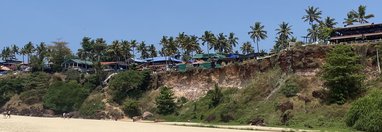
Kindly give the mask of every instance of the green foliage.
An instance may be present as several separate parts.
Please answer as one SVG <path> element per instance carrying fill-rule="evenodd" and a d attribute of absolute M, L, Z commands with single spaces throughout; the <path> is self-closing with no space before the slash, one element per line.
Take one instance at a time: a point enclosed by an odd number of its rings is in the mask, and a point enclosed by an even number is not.
<path fill-rule="evenodd" d="M 81 77 L 81 73 L 79 71 L 71 69 L 67 70 L 64 74 L 66 75 L 66 79 L 67 81 L 74 80 L 78 82 L 79 84 Z"/>
<path fill-rule="evenodd" d="M 174 94 L 172 90 L 170 88 L 166 87 L 162 87 L 160 90 L 160 94 L 159 95 L 156 99 L 157 111 L 158 114 L 167 115 L 172 113 L 175 112 L 176 105 L 174 101 Z"/>
<path fill-rule="evenodd" d="M 150 78 L 150 74 L 146 71 L 142 71 L 144 72 L 139 71 L 129 70 L 130 71 L 123 72 L 116 75 L 111 80 L 109 84 L 110 90 L 113 100 L 119 103 L 121 103 L 126 97 L 135 98 L 139 98 L 142 94 L 144 92 L 148 89 Z"/>
<path fill-rule="evenodd" d="M 23 86 L 22 85 L 24 81 L 24 79 L 20 78 L 6 78 L 8 79 L 4 79 L 0 80 L 0 106 L 5 103 L 14 95 L 19 93 L 23 90 Z"/>
<path fill-rule="evenodd" d="M 350 127 L 354 127 L 355 129 L 363 131 L 376 132 L 382 131 L 382 126 L 381 128 L 382 120 L 382 91 L 378 90 L 373 90 L 370 94 L 355 101 L 352 105 L 352 106 L 346 115 L 346 124 Z"/>
<path fill-rule="evenodd" d="M 88 91 L 81 86 L 81 85 L 74 81 L 71 81 L 67 83 L 59 81 L 51 85 L 43 98 L 43 103 L 44 107 L 46 107 L 60 113 L 61 112 L 69 112 L 74 110 L 78 110 L 82 103 L 86 98 L 88 94 Z"/>
<path fill-rule="evenodd" d="M 284 85 L 283 87 L 282 85 L 281 92 L 287 97 L 291 97 L 296 96 L 296 95 L 300 90 L 300 88 L 299 88 L 297 83 L 293 81 L 288 80 Z"/>
<path fill-rule="evenodd" d="M 346 100 L 354 97 L 361 92 L 364 79 L 364 75 L 360 74 L 362 67 L 359 62 L 360 62 L 359 56 L 355 54 L 350 46 L 338 45 L 327 55 L 326 62 L 324 65 L 323 70 L 322 79 L 324 80 L 324 84 L 329 90 L 330 95 L 331 99 L 329 102 L 334 102 L 339 104 L 343 104 Z"/>
<path fill-rule="evenodd" d="M 92 119 L 96 119 L 97 117 L 96 118 L 97 113 L 103 110 L 105 106 L 106 105 L 102 102 L 102 98 L 103 98 L 101 94 L 93 94 L 95 95 L 91 95 L 84 101 L 79 109 L 79 114 L 80 112 L 81 117 L 86 118 Z"/>
<path fill-rule="evenodd" d="M 215 90 L 211 90 L 207 92 L 207 97 L 211 98 L 210 99 L 210 102 L 209 106 L 210 108 L 215 107 L 221 102 L 223 98 L 223 94 L 221 90 L 218 86 L 219 85 L 215 84 L 214 89 Z"/>
<path fill-rule="evenodd" d="M 139 102 L 135 100 L 128 99 L 128 100 L 124 102 L 123 107 L 123 109 L 124 113 L 130 117 L 138 116 L 141 115 L 141 112 L 139 108 Z"/>

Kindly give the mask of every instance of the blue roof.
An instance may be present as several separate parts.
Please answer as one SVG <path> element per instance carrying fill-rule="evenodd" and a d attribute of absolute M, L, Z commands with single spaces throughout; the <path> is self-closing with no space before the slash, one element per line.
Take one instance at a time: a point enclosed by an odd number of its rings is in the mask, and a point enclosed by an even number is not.
<path fill-rule="evenodd" d="M 149 58 L 145 59 L 145 61 L 150 62 L 154 62 L 167 61 L 165 60 L 169 61 L 172 61 L 181 63 L 182 61 L 173 57 L 152 57 L 154 58 Z"/>
<path fill-rule="evenodd" d="M 131 59 L 135 62 L 142 63 L 148 62 L 145 60 L 133 58 Z"/>

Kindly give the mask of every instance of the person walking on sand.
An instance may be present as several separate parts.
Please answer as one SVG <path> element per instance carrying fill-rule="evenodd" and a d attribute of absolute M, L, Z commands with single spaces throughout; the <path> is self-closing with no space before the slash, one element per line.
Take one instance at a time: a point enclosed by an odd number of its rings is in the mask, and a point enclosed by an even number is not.
<path fill-rule="evenodd" d="M 7 113 L 8 118 L 10 119 L 11 117 L 11 113 L 10 109 Z"/>

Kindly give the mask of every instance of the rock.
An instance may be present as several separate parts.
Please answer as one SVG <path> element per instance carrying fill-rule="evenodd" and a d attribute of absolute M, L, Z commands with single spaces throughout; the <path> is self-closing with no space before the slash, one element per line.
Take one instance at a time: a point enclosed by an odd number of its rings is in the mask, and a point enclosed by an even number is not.
<path fill-rule="evenodd" d="M 281 104 L 279 104 L 276 108 L 276 110 L 279 110 L 283 113 L 288 110 L 293 110 L 293 103 L 289 101 L 285 102 Z"/>
<path fill-rule="evenodd" d="M 258 117 L 254 119 L 249 122 L 249 125 L 262 126 L 266 126 L 265 122 L 263 118 Z"/>
<path fill-rule="evenodd" d="M 153 117 L 153 114 L 150 112 L 147 111 L 142 114 L 142 119 L 145 120 L 146 120 Z"/>
<path fill-rule="evenodd" d="M 143 119 L 142 118 L 141 116 L 135 116 L 132 118 L 134 123 L 136 121 Z"/>

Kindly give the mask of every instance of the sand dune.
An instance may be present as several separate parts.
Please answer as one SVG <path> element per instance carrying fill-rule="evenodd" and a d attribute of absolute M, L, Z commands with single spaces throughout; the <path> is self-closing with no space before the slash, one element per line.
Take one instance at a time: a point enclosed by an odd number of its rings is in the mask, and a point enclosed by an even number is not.
<path fill-rule="evenodd" d="M 0 118 L 0 132 L 134 132 L 132 131 L 139 132 L 246 132 L 243 130 L 224 129 L 212 128 L 188 127 L 183 126 L 167 125 L 164 123 L 145 123 L 126 121 L 97 120 L 73 119 L 51 118 L 34 117 L 16 116 L 12 116 L 12 119 L 6 119 Z"/>

